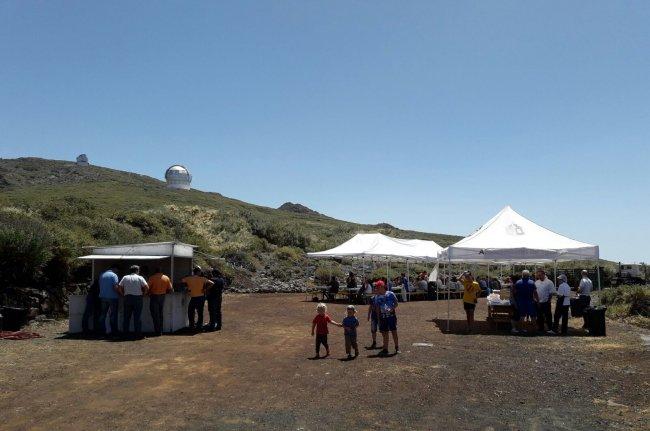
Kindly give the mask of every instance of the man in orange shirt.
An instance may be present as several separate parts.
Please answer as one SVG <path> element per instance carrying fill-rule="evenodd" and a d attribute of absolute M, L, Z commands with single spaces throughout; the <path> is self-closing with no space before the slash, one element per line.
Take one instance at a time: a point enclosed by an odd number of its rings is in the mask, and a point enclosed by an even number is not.
<path fill-rule="evenodd" d="M 206 289 L 212 286 L 214 283 L 202 275 L 202 271 L 200 267 L 196 266 L 193 271 L 193 275 L 185 277 L 182 280 L 183 284 L 187 287 L 187 291 L 190 296 L 190 300 L 188 308 L 189 329 L 200 331 L 203 327 L 203 315 L 205 303 L 205 297 Z M 195 326 L 194 320 L 195 316 L 195 311 L 198 316 L 198 321 Z"/>
<path fill-rule="evenodd" d="M 173 292 L 173 288 L 172 283 L 169 277 L 161 272 L 160 268 L 156 268 L 155 273 L 148 279 L 150 302 L 150 312 L 152 317 L 154 328 L 154 332 L 156 336 L 162 335 L 163 329 L 163 313 L 165 298 L 166 294 Z"/>

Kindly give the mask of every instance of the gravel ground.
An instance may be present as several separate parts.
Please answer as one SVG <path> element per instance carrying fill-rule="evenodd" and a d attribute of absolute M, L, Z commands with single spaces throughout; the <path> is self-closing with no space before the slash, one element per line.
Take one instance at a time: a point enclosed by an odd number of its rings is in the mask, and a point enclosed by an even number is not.
<path fill-rule="evenodd" d="M 332 357 L 313 361 L 313 341 L 309 333 L 315 305 L 297 294 L 225 295 L 223 332 L 179 335 L 125 342 L 71 338 L 66 336 L 67 321 L 47 322 L 30 327 L 44 336 L 30 341 L 0 341 L 0 430 L 131 429 L 223 429 L 232 430 L 267 429 L 425 429 L 546 430 L 649 429 L 650 417 L 650 347 L 642 342 L 643 329 L 609 321 L 607 338 L 585 337 L 578 319 L 572 319 L 568 337 L 538 336 L 517 336 L 491 330 L 485 322 L 486 304 L 480 301 L 477 310 L 477 331 L 465 335 L 461 301 L 452 301 L 451 331 L 445 334 L 446 302 L 411 302 L 398 307 L 401 354 L 385 358 L 373 357 L 377 352 L 363 349 L 359 358 L 345 362 L 342 329 L 331 328 Z M 369 345 L 369 325 L 361 318 L 360 344 Z M 339 321 L 344 313 L 344 304 L 330 305 L 330 314 Z M 434 346 L 413 346 L 413 343 L 430 343 Z"/>

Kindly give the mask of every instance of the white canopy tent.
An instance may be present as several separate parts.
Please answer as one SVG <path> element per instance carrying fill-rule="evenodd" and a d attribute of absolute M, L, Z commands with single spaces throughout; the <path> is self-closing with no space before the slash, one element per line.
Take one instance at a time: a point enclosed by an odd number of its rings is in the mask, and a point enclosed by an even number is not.
<path fill-rule="evenodd" d="M 501 211 L 472 234 L 464 238 L 441 251 L 440 260 L 445 261 L 449 264 L 456 262 L 483 263 L 488 264 L 488 275 L 490 263 L 538 263 L 577 260 L 599 260 L 599 246 L 575 240 L 556 233 L 537 224 L 518 213 L 509 206 L 505 206 Z M 598 267 L 598 287 L 600 290 L 600 272 Z M 447 328 L 449 330 L 449 308 Z"/>
<path fill-rule="evenodd" d="M 440 256 L 442 260 L 454 262 L 472 262 L 531 263 L 577 260 L 599 260 L 599 246 L 571 239 L 540 226 L 516 212 L 509 206 L 507 206 L 475 232 L 443 250 Z"/>
<path fill-rule="evenodd" d="M 388 258 L 392 260 L 431 261 L 437 261 L 438 256 L 442 249 L 438 244 L 433 241 L 429 241 L 414 239 L 400 239 L 387 236 L 380 233 L 357 234 L 349 240 L 332 249 L 319 252 L 307 253 L 308 256 L 314 258 L 331 258 L 354 257 Z"/>
<path fill-rule="evenodd" d="M 386 260 L 387 278 L 390 278 L 389 261 L 404 261 L 407 266 L 407 274 L 409 262 L 437 262 L 442 247 L 433 241 L 414 239 L 400 239 L 387 236 L 380 233 L 361 233 L 356 235 L 349 240 L 332 249 L 319 252 L 307 253 L 310 258 L 358 258 L 364 260 L 368 257 L 372 260 Z M 365 265 L 363 271 L 365 277 Z"/>

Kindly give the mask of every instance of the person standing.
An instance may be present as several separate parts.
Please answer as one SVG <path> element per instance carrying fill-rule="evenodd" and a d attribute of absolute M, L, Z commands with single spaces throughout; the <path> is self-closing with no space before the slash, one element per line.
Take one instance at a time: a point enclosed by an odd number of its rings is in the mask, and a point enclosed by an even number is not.
<path fill-rule="evenodd" d="M 475 281 L 471 272 L 467 271 L 461 275 L 460 280 L 464 287 L 463 296 L 463 307 L 466 313 L 468 332 L 472 332 L 474 321 L 474 317 L 475 309 L 481 290 L 479 283 Z"/>
<path fill-rule="evenodd" d="M 408 301 L 408 293 L 410 292 L 410 288 L 409 279 L 404 272 L 402 272 L 400 278 L 400 279 L 402 286 L 402 294 L 403 300 L 404 302 Z"/>
<path fill-rule="evenodd" d="M 119 334 L 118 323 L 118 313 L 119 297 L 118 288 L 119 280 L 116 267 L 113 266 L 99 276 L 99 294 L 101 309 L 97 331 L 100 335 L 106 334 L 106 320 L 107 314 L 109 315 L 110 329 L 110 334 L 112 338 Z"/>
<path fill-rule="evenodd" d="M 551 308 L 551 299 L 556 291 L 554 283 L 548 278 L 544 270 L 540 268 L 536 272 L 536 278 L 535 285 L 538 297 L 537 310 L 537 321 L 538 331 L 542 333 L 545 331 L 545 323 L 548 328 L 547 333 L 552 334 L 552 325 L 553 327 Z"/>
<path fill-rule="evenodd" d="M 131 317 L 133 317 L 134 334 L 136 339 L 142 338 L 141 325 L 141 316 L 143 305 L 143 295 L 147 293 L 148 289 L 148 285 L 145 279 L 139 275 L 139 266 L 133 264 L 130 268 L 130 274 L 123 277 L 118 286 L 120 291 L 124 298 L 123 331 L 124 337 L 128 337 L 130 330 L 130 325 Z"/>
<path fill-rule="evenodd" d="M 578 289 L 579 298 L 581 302 L 585 308 L 590 306 L 591 296 L 590 296 L 593 289 L 593 284 L 591 280 L 588 276 L 588 270 L 581 270 L 581 278 Z M 583 328 L 587 328 L 587 313 L 583 311 L 583 317 L 584 321 Z"/>
<path fill-rule="evenodd" d="M 197 266 L 193 271 L 193 275 L 182 278 L 182 281 L 187 288 L 187 292 L 190 297 L 188 308 L 189 329 L 200 331 L 203 326 L 203 317 L 205 302 L 205 297 L 206 289 L 212 286 L 213 282 L 203 276 L 201 268 Z M 195 314 L 198 315 L 198 320 L 195 326 Z"/>
<path fill-rule="evenodd" d="M 100 322 L 101 308 L 101 304 L 99 296 L 99 280 L 95 279 L 91 284 L 87 293 L 85 304 L 86 304 L 82 318 L 82 330 L 84 335 L 88 337 L 91 333 L 89 322 L 92 321 L 93 325 L 93 332 L 96 334 L 101 334 L 99 320 Z"/>
<path fill-rule="evenodd" d="M 327 296 L 328 300 L 334 301 L 335 300 L 340 288 L 339 282 L 336 276 L 332 274 L 327 292 Z"/>
<path fill-rule="evenodd" d="M 397 298 L 393 292 L 386 290 L 386 284 L 380 280 L 375 283 L 377 291 L 374 301 L 374 305 L 379 319 L 379 331 L 381 332 L 383 340 L 383 347 L 379 354 L 380 356 L 384 356 L 388 355 L 389 331 L 392 335 L 396 354 L 400 352 L 398 339 L 396 309 L 398 305 Z"/>
<path fill-rule="evenodd" d="M 210 321 L 209 326 L 209 331 L 219 331 L 222 327 L 222 314 L 221 310 L 222 304 L 222 296 L 225 285 L 225 281 L 221 273 L 218 269 L 212 269 L 212 276 L 211 280 L 213 284 L 207 291 L 207 297 L 209 316 Z"/>
<path fill-rule="evenodd" d="M 148 278 L 149 292 L 149 297 L 150 301 L 149 306 L 154 328 L 154 332 L 156 336 L 162 335 L 163 329 L 163 313 L 166 294 L 173 292 L 173 288 L 172 283 L 169 277 L 161 272 L 160 268 L 156 268 L 155 273 Z"/>
<path fill-rule="evenodd" d="M 557 334 L 558 332 L 560 319 L 562 319 L 561 334 L 566 335 L 568 331 L 568 314 L 570 306 L 570 296 L 571 292 L 570 287 L 567 282 L 567 277 L 563 274 L 557 277 L 560 283 L 557 290 L 557 298 L 555 311 L 554 315 L 553 332 Z"/>
<path fill-rule="evenodd" d="M 513 288 L 513 294 L 516 311 L 513 317 L 513 324 L 512 333 L 527 332 L 521 328 L 517 329 L 517 323 L 521 324 L 521 320 L 531 320 L 536 317 L 537 311 L 535 304 L 538 298 L 534 281 L 530 279 L 530 273 L 527 269 L 522 272 L 522 278 L 516 282 Z"/>

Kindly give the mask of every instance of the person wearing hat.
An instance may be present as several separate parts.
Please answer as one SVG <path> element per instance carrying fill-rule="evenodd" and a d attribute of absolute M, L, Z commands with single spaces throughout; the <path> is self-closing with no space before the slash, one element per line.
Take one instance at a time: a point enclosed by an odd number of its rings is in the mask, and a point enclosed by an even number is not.
<path fill-rule="evenodd" d="M 570 297 L 571 289 L 567 282 L 567 278 L 563 273 L 557 277 L 559 284 L 557 291 L 557 298 L 555 311 L 554 315 L 553 332 L 557 334 L 559 326 L 560 318 L 562 318 L 561 334 L 566 335 L 568 331 L 568 313 L 570 306 Z"/>
<path fill-rule="evenodd" d="M 398 305 L 398 300 L 394 293 L 386 290 L 386 285 L 381 279 L 374 284 L 377 290 L 377 294 L 374 299 L 374 304 L 379 320 L 379 331 L 381 332 L 383 340 L 383 347 L 379 354 L 381 356 L 388 356 L 389 332 L 391 332 L 395 348 L 395 353 L 399 353 L 399 346 L 397 330 L 397 319 L 395 311 Z"/>

